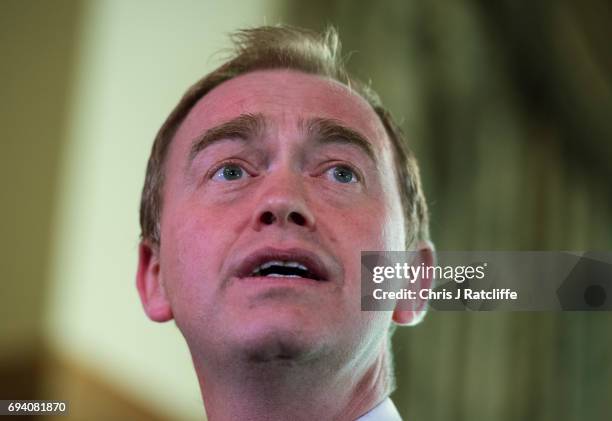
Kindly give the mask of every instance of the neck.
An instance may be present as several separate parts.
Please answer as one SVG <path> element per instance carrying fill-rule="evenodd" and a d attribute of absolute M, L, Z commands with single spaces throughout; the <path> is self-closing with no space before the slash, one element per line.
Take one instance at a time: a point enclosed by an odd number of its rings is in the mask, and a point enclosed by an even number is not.
<path fill-rule="evenodd" d="M 243 419 L 253 420 L 288 419 L 293 421 L 319 419 L 354 420 L 368 411 L 385 398 L 388 392 L 387 378 L 389 365 L 386 344 L 383 343 L 375 356 L 364 361 L 353 361 L 349 364 L 331 364 L 327 361 L 316 360 L 310 361 L 295 361 L 288 359 L 251 360 L 226 364 L 222 366 L 216 365 L 214 370 L 207 370 L 206 364 L 200 364 L 194 359 L 208 419 L 212 421 Z"/>

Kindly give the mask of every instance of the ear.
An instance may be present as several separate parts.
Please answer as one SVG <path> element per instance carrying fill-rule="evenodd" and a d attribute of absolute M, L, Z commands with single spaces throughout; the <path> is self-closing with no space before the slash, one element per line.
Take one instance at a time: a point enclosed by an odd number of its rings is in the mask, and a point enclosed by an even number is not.
<path fill-rule="evenodd" d="M 164 322 L 172 319 L 173 316 L 170 304 L 166 296 L 166 292 L 162 283 L 162 278 L 160 268 L 159 247 L 152 247 L 145 241 L 141 241 L 139 248 L 139 256 L 137 273 L 136 278 L 136 285 L 142 304 L 147 315 L 152 320 L 158 322 Z"/>
<path fill-rule="evenodd" d="M 416 292 L 417 298 L 408 302 L 409 307 L 405 301 L 402 303 L 398 302 L 393 312 L 392 318 L 395 323 L 401 325 L 417 325 L 424 317 L 427 310 L 427 300 L 419 298 L 419 292 L 423 289 L 430 289 L 433 283 L 433 279 L 423 275 L 427 275 L 423 273 L 412 284 L 406 286 Z M 435 265 L 435 251 L 433 243 L 429 241 L 420 241 L 417 246 L 412 266 L 419 266 L 422 264 L 426 267 Z"/>

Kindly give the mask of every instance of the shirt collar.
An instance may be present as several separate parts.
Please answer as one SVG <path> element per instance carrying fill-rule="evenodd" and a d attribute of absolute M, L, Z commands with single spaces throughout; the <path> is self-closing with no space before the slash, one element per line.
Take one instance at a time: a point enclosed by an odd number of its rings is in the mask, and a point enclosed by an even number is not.
<path fill-rule="evenodd" d="M 387 397 L 387 398 L 380 403 L 365 414 L 360 417 L 354 421 L 402 421 L 402 419 L 391 399 Z"/>

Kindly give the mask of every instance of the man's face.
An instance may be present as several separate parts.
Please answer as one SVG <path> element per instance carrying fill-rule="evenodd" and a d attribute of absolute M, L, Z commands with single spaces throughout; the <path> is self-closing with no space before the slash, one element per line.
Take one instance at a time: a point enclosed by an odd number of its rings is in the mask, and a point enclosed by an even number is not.
<path fill-rule="evenodd" d="M 391 317 L 390 313 L 360 311 L 360 250 L 403 250 L 405 241 L 404 222 L 394 166 L 392 147 L 378 118 L 366 101 L 343 85 L 317 76 L 289 70 L 267 70 L 249 73 L 219 85 L 196 104 L 177 131 L 166 162 L 159 256 L 161 281 L 175 319 L 195 357 L 211 358 L 245 351 L 258 358 L 313 356 L 334 351 L 349 356 L 366 347 L 373 347 L 385 335 Z"/>

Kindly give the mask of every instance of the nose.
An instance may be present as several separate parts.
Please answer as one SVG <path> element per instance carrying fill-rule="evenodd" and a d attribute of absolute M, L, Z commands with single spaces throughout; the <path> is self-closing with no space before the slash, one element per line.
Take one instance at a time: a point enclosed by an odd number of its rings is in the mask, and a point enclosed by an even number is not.
<path fill-rule="evenodd" d="M 283 171 L 278 177 L 271 177 L 267 180 L 261 191 L 257 207 L 253 216 L 253 227 L 258 231 L 267 226 L 277 226 L 282 228 L 297 227 L 301 227 L 309 231 L 314 229 L 315 225 L 315 219 L 313 214 L 308 205 L 300 179 L 300 175 L 295 174 L 291 174 L 287 171 Z"/>

